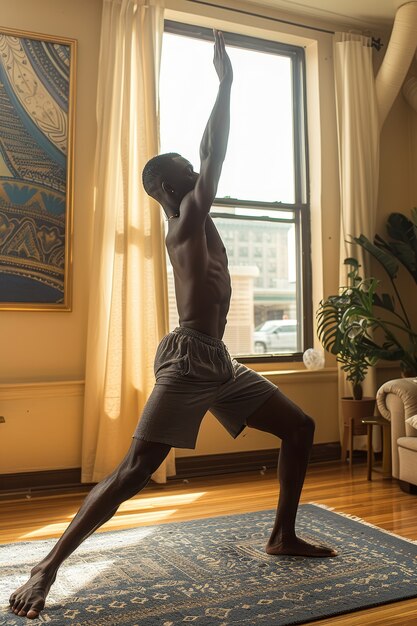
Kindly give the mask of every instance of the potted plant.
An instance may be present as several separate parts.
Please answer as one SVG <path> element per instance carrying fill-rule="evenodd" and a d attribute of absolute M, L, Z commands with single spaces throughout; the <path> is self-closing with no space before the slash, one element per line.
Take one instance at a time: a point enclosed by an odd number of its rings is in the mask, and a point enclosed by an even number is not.
<path fill-rule="evenodd" d="M 399 361 L 404 375 L 411 376 L 417 375 L 417 333 L 413 328 L 403 302 L 396 282 L 400 265 L 405 268 L 417 285 L 417 210 L 413 209 L 411 220 L 399 213 L 392 213 L 388 219 L 387 229 L 390 240 L 386 241 L 377 234 L 372 244 L 363 234 L 351 240 L 359 245 L 381 264 L 388 276 L 395 294 L 378 293 L 380 282 L 375 278 L 362 279 L 359 273 L 360 265 L 355 258 L 347 258 L 344 263 L 350 266 L 348 286 L 342 287 L 338 295 L 333 295 L 321 301 L 317 312 L 318 336 L 324 348 L 335 355 L 346 375 L 347 380 L 352 383 L 353 398 L 342 398 L 342 405 L 345 429 L 342 457 L 346 448 L 346 429 L 348 424 L 352 438 L 354 423 L 359 424 L 363 418 L 373 415 L 375 398 L 362 398 L 362 383 L 369 367 L 374 366 L 379 360 Z"/>
<path fill-rule="evenodd" d="M 369 285 L 359 275 L 359 265 L 355 259 L 349 258 L 344 262 L 351 267 L 348 274 L 349 286 L 342 287 L 338 295 L 332 295 L 321 301 L 317 313 L 317 331 L 318 337 L 325 350 L 335 355 L 346 375 L 346 379 L 352 386 L 353 400 L 363 400 L 363 392 L 362 385 L 369 367 L 373 366 L 378 361 L 378 357 L 372 353 L 372 343 L 366 335 L 366 324 L 361 316 L 355 314 L 372 296 L 369 291 Z"/>
<path fill-rule="evenodd" d="M 341 288 L 339 295 L 332 295 L 321 301 L 317 313 L 317 329 L 318 337 L 325 350 L 335 355 L 345 373 L 347 381 L 352 385 L 352 397 L 341 397 L 344 429 L 342 448 L 342 460 L 345 460 L 348 439 L 350 441 L 349 452 L 350 463 L 352 463 L 353 435 L 365 434 L 366 428 L 362 423 L 362 419 L 373 416 L 375 405 L 375 397 L 363 397 L 362 385 L 369 367 L 374 366 L 378 358 L 372 354 L 370 343 L 365 331 L 366 327 L 362 318 L 354 313 L 372 296 L 369 292 L 369 285 L 358 275 L 359 265 L 355 259 L 349 258 L 344 262 L 351 267 L 348 275 L 349 285 Z"/>
<path fill-rule="evenodd" d="M 359 245 L 379 263 L 387 275 L 392 287 L 393 296 L 387 293 L 377 294 L 378 282 L 374 279 L 368 279 L 373 299 L 368 302 L 355 312 L 365 320 L 368 331 L 367 336 L 383 337 L 384 341 L 379 346 L 374 343 L 368 346 L 374 356 L 380 359 L 390 361 L 399 361 L 404 376 L 417 376 L 417 332 L 413 327 L 401 297 L 397 282 L 400 267 L 402 266 L 417 286 L 417 208 L 411 211 L 411 219 L 400 213 L 392 213 L 388 218 L 386 227 L 390 240 L 387 241 L 377 234 L 373 243 L 363 235 L 351 239 Z"/>

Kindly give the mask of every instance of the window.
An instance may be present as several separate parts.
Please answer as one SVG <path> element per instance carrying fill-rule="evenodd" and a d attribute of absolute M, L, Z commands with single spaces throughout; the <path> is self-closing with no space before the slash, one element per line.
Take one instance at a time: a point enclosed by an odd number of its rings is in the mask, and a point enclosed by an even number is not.
<path fill-rule="evenodd" d="M 312 344 L 309 235 L 309 208 L 307 200 L 306 143 L 304 88 L 304 49 L 274 42 L 224 33 L 234 72 L 231 108 L 231 125 L 228 150 L 211 215 L 222 237 L 228 254 L 233 293 L 224 339 L 231 353 L 241 360 L 266 358 L 299 359 L 305 348 Z M 167 21 L 163 40 L 160 89 L 161 152 L 178 152 L 191 161 L 198 172 L 200 142 L 218 90 L 218 79 L 212 64 L 213 50 L 213 36 L 211 30 Z M 170 299 L 170 326 L 175 327 L 178 323 L 172 274 L 169 271 Z"/>

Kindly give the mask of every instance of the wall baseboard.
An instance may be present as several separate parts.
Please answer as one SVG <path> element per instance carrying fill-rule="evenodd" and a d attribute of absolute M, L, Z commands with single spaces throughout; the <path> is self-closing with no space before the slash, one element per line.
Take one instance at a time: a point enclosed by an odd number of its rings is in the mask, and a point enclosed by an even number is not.
<path fill-rule="evenodd" d="M 9 492 L 25 491 L 51 489 L 58 490 L 61 488 L 73 488 L 81 485 L 81 468 L 70 468 L 70 469 L 27 472 L 8 474 L 0 474 L 0 493 Z"/>
<path fill-rule="evenodd" d="M 206 455 L 187 457 L 180 457 L 176 459 L 176 475 L 168 480 L 186 479 L 194 477 L 253 471 L 261 471 L 277 467 L 279 453 L 278 449 L 261 450 L 214 455 Z M 30 492 L 60 492 L 64 490 L 88 489 L 91 485 L 81 483 L 81 468 L 70 468 L 70 469 L 20 473 L 0 475 L 0 496 L 3 498 L 15 493 Z M 326 462 L 340 459 L 340 444 L 336 443 L 314 444 L 310 459 L 310 463 Z"/>
<path fill-rule="evenodd" d="M 202 476 L 231 473 L 255 471 L 263 471 L 266 469 L 276 468 L 278 463 L 279 449 L 268 449 L 266 450 L 260 450 L 241 452 L 213 455 L 182 457 L 176 459 L 176 475 L 170 478 L 171 480 Z M 310 458 L 310 463 L 315 463 L 336 460 L 340 459 L 341 453 L 340 443 L 334 443 L 314 444 Z"/>

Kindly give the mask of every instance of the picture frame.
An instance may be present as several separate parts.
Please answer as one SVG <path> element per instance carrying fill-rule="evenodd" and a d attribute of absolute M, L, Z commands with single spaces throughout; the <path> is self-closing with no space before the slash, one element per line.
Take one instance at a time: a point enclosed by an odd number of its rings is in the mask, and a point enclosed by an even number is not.
<path fill-rule="evenodd" d="M 76 40 L 0 27 L 0 311 L 72 311 L 72 277 L 74 148 Z"/>

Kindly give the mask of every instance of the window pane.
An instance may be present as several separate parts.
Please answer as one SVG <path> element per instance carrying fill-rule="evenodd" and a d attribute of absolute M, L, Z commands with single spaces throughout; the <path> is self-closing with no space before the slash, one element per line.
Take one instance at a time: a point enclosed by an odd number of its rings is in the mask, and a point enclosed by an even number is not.
<path fill-rule="evenodd" d="M 228 150 L 217 194 L 219 198 L 225 197 L 259 201 L 293 203 L 295 198 L 294 181 L 293 113 L 292 92 L 292 63 L 289 57 L 281 55 L 229 46 L 228 50 L 234 69 L 231 109 L 231 125 Z M 178 152 L 191 161 L 198 172 L 199 166 L 199 145 L 218 90 L 218 79 L 212 63 L 213 43 L 202 40 L 165 32 L 163 41 L 160 88 L 161 124 L 161 152 Z"/>
<path fill-rule="evenodd" d="M 232 297 L 224 339 L 231 353 L 235 356 L 253 354 L 286 354 L 302 351 L 302 334 L 300 326 L 297 322 L 297 303 L 300 287 L 296 280 L 297 272 L 295 252 L 295 239 L 296 233 L 295 216 L 293 211 L 267 211 L 260 209 L 224 209 L 217 205 L 211 214 L 225 244 L 229 260 L 229 270 L 232 282 Z M 219 216 L 219 213 L 233 214 L 238 215 L 243 213 L 257 219 L 243 219 Z M 275 216 L 276 220 L 263 221 L 262 217 L 266 214 Z"/>

